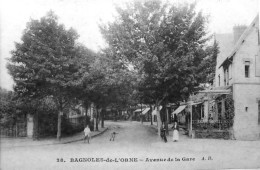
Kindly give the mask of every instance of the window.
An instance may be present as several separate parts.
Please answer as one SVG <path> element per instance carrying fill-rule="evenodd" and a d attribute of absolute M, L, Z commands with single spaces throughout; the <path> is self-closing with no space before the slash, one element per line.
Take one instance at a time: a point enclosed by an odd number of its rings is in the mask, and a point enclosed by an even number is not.
<path fill-rule="evenodd" d="M 225 85 L 229 85 L 229 69 L 227 67 L 226 74 L 226 78 L 227 84 Z"/>
<path fill-rule="evenodd" d="M 260 124 L 260 100 L 258 100 L 258 124 Z"/>
<path fill-rule="evenodd" d="M 232 64 L 230 64 L 229 69 L 229 79 L 232 79 Z"/>
<path fill-rule="evenodd" d="M 202 104 L 201 107 L 201 118 L 204 118 L 204 104 Z"/>
<path fill-rule="evenodd" d="M 224 84 L 225 86 L 229 85 L 229 72 L 228 67 L 224 69 Z"/>
<path fill-rule="evenodd" d="M 222 103 L 220 102 L 217 103 L 217 108 L 218 116 L 221 116 L 222 110 Z"/>
<path fill-rule="evenodd" d="M 218 83 L 220 87 L 220 75 L 218 75 Z"/>
<path fill-rule="evenodd" d="M 226 86 L 226 69 L 224 69 L 224 86 Z"/>
<path fill-rule="evenodd" d="M 250 63 L 249 61 L 245 61 L 245 77 L 248 78 L 249 77 L 249 73 Z"/>

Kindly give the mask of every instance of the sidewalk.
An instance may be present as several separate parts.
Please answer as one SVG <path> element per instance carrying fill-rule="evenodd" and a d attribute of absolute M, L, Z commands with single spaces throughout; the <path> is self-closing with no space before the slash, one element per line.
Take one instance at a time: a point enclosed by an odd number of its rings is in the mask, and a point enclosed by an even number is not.
<path fill-rule="evenodd" d="M 152 122 L 143 122 L 143 125 L 153 129 L 156 134 L 157 134 L 158 128 L 157 129 L 157 125 L 156 121 L 152 126 L 151 123 Z M 184 130 L 180 128 L 179 133 L 179 140 L 188 140 L 192 138 L 189 138 L 186 134 L 185 136 L 185 132 Z M 169 132 L 169 135 L 167 135 L 168 142 L 170 140 L 172 140 L 173 134 L 173 130 L 170 128 L 174 125 L 170 124 L 168 125 L 169 129 L 168 128 Z M 142 124 L 141 121 L 140 124 Z"/>
<path fill-rule="evenodd" d="M 227 150 L 230 148 L 244 148 L 248 149 L 251 148 L 255 148 L 259 150 L 260 146 L 260 140 L 253 140 L 249 141 L 245 140 L 231 140 L 219 139 L 201 138 L 197 138 L 193 139 L 185 135 L 185 131 L 184 130 L 180 128 L 179 133 L 179 142 L 174 143 L 179 147 L 188 148 L 190 147 L 188 146 L 194 146 L 193 150 L 196 151 L 206 150 L 208 149 L 204 149 L 204 147 L 210 148 L 208 150 L 216 150 L 216 153 L 221 147 L 222 149 L 226 148 Z M 151 144 L 156 147 L 172 148 L 176 145 L 173 145 L 172 138 L 173 134 L 173 130 L 171 129 L 172 125 L 169 125 L 169 135 L 167 135 L 168 142 L 166 143 L 165 143 L 161 141 L 157 143 Z M 156 121 L 152 126 L 150 122 L 143 122 L 143 126 L 145 126 L 151 129 L 157 134 L 157 125 Z M 140 123 L 141 125 L 141 122 L 137 122 Z"/>
<path fill-rule="evenodd" d="M 61 144 L 65 144 L 83 140 L 83 132 L 79 132 L 71 136 L 61 138 L 61 140 L 59 141 L 55 138 L 46 138 L 38 140 L 34 140 L 27 138 L 1 138 L 0 141 L 0 148 L 10 148 L 15 147 L 34 146 L 48 145 Z M 105 127 L 103 128 L 99 128 L 99 131 L 97 131 L 91 132 L 91 137 L 93 138 L 104 133 L 108 128 L 109 127 Z"/>

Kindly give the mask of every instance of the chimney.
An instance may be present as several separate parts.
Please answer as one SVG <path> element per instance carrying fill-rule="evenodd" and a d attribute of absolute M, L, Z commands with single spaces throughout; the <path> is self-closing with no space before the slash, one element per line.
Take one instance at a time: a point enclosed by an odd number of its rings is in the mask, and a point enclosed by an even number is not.
<path fill-rule="evenodd" d="M 246 29 L 248 27 L 245 25 L 237 25 L 233 27 L 233 34 L 234 38 L 233 43 L 236 44 L 240 37 Z"/>

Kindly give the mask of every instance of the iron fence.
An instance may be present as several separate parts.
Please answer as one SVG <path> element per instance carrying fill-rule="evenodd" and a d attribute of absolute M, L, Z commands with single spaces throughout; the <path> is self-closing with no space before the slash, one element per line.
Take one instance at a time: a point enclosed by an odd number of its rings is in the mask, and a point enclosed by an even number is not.
<path fill-rule="evenodd" d="M 1 130 L 0 131 L 1 137 L 26 137 L 27 135 L 27 126 L 26 122 L 19 122 L 14 125 L 5 126 L 1 126 Z"/>
<path fill-rule="evenodd" d="M 229 120 L 225 119 L 226 120 L 210 121 L 212 120 L 205 122 L 202 120 L 194 120 L 192 121 L 193 127 L 196 130 L 227 130 L 232 127 L 233 123 L 233 120 Z"/>

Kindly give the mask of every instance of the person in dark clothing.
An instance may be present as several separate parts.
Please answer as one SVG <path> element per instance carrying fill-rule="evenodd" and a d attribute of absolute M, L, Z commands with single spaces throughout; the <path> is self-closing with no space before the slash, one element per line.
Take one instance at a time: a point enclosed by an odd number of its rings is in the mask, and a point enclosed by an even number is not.
<path fill-rule="evenodd" d="M 174 117 L 174 122 L 178 122 L 178 118 L 175 112 Z"/>
<path fill-rule="evenodd" d="M 164 141 L 166 143 L 167 142 L 166 131 L 165 125 L 163 125 L 161 129 L 161 137 Z"/>

